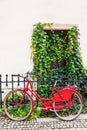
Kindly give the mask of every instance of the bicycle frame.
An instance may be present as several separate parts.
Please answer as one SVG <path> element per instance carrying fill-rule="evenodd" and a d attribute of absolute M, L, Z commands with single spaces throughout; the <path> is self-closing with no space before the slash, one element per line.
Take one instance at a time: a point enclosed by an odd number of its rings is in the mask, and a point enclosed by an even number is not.
<path fill-rule="evenodd" d="M 41 98 L 41 97 L 38 93 L 33 90 L 33 84 L 31 80 L 28 80 L 28 81 L 24 89 L 19 88 L 21 89 L 18 90 L 22 90 L 24 94 L 23 98 L 22 96 L 22 101 L 23 99 L 26 94 L 31 98 L 33 106 L 33 110 L 34 108 L 34 101 L 33 97 L 34 97 L 42 104 L 42 108 L 40 109 L 44 110 L 44 112 L 54 111 L 53 110 L 53 104 L 52 106 L 53 102 L 59 102 L 57 109 L 61 109 L 65 107 L 72 107 L 72 105 L 70 105 L 74 102 L 72 100 L 72 103 L 68 103 L 66 102 L 70 100 L 73 93 L 76 92 L 76 86 L 73 86 L 59 87 L 57 90 L 56 85 L 57 81 L 55 81 L 55 83 L 53 87 L 50 95 L 49 98 Z M 54 91 L 56 92 L 54 95 Z"/>
<path fill-rule="evenodd" d="M 51 100 L 52 99 L 52 96 L 54 92 L 56 90 L 56 87 L 55 86 L 52 88 L 52 91 L 50 95 L 49 98 L 41 98 L 41 96 L 36 92 L 33 89 L 33 84 L 31 80 L 28 80 L 27 84 L 26 85 L 24 88 L 21 88 L 17 90 L 22 90 L 25 96 L 25 94 L 29 95 L 32 99 L 33 100 L 32 96 L 34 96 L 40 103 L 43 104 L 43 101 L 45 101 L 45 100 Z M 31 95 L 33 95 L 31 96 Z M 30 85 L 30 86 L 29 86 Z"/>

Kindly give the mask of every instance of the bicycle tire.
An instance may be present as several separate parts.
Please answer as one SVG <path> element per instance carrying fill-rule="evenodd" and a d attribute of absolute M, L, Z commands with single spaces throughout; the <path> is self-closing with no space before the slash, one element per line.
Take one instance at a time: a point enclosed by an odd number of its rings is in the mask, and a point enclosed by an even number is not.
<path fill-rule="evenodd" d="M 4 100 L 4 110 L 6 114 L 9 118 L 13 120 L 20 121 L 24 120 L 29 117 L 29 116 L 33 110 L 33 102 L 31 96 L 27 95 L 24 94 L 22 90 L 20 90 L 16 89 L 16 90 L 8 92 L 5 97 Z M 24 95 L 24 100 L 23 98 Z"/>
<path fill-rule="evenodd" d="M 76 93 L 73 93 L 71 100 L 73 100 L 73 104 L 71 108 L 67 107 L 66 108 L 62 108 L 59 110 L 56 109 L 57 107 L 56 103 L 58 102 L 53 102 L 53 105 L 54 111 L 57 117 L 62 120 L 66 121 L 70 121 L 76 119 L 80 114 L 82 110 L 83 102 L 81 97 L 79 93 L 78 92 L 74 92 Z"/>

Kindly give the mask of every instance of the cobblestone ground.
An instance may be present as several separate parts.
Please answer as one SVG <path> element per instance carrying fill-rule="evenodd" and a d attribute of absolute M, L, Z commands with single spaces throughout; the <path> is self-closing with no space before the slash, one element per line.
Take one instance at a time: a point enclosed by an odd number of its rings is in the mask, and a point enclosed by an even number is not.
<path fill-rule="evenodd" d="M 31 120 L 19 121 L 13 121 L 8 118 L 4 115 L 2 115 L 4 114 L 0 115 L 0 130 L 87 130 L 87 115 L 83 116 L 86 117 L 86 118 L 81 117 L 76 119 L 77 120 L 71 121 L 62 121 L 58 119 L 54 118 L 36 118 Z"/>

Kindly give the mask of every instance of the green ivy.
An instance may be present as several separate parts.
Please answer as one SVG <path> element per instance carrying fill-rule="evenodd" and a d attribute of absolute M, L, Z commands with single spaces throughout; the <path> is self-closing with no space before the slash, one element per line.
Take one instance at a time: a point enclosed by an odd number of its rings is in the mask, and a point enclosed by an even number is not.
<path fill-rule="evenodd" d="M 44 79 L 44 82 L 42 82 L 39 84 L 41 88 L 40 87 L 40 91 L 44 94 L 41 95 L 45 96 L 43 95 L 47 96 L 47 93 L 43 93 L 48 91 L 48 87 L 50 91 L 50 89 L 53 84 L 53 83 L 51 80 L 53 75 L 60 75 L 62 72 L 69 80 L 73 80 L 76 81 L 80 78 L 82 79 L 85 77 L 86 73 L 85 69 L 82 62 L 82 59 L 80 51 L 79 42 L 78 43 L 79 35 L 80 35 L 79 32 L 78 28 L 74 26 L 71 29 L 67 30 L 54 31 L 51 27 L 50 31 L 48 30 L 49 31 L 44 30 L 44 28 L 46 25 L 50 27 L 52 26 L 52 23 L 37 23 L 34 27 L 32 37 L 32 42 L 33 60 L 34 66 L 33 71 L 37 72 L 39 74 L 40 78 L 40 79 Z M 61 63 L 63 60 L 65 63 L 66 64 L 62 66 Z"/>

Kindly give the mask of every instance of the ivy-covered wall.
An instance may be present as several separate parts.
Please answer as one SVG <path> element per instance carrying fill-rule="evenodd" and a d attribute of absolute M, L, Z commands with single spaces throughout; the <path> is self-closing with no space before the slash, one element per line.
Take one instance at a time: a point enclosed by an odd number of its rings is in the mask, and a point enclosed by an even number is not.
<path fill-rule="evenodd" d="M 78 81 L 78 79 L 83 79 L 85 76 L 85 69 L 82 62 L 82 59 L 80 51 L 79 42 L 79 31 L 77 27 L 75 26 L 68 30 L 58 30 L 56 31 L 51 29 L 47 31 L 48 30 L 44 30 L 44 27 L 47 26 L 51 27 L 52 25 L 53 24 L 41 23 L 37 23 L 34 27 L 32 37 L 32 42 L 33 60 L 34 66 L 33 70 L 39 74 L 40 78 L 41 78 L 48 81 L 49 79 L 49 82 L 48 83 L 44 81 L 44 83 L 41 83 L 41 90 L 43 93 L 52 85 L 53 85 L 51 81 L 50 81 L 53 75 L 58 75 L 59 77 L 62 73 L 63 74 L 70 80 Z"/>

